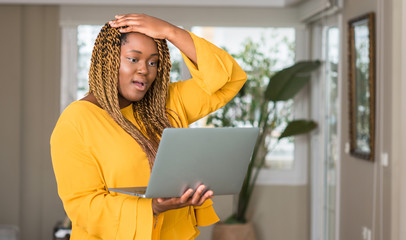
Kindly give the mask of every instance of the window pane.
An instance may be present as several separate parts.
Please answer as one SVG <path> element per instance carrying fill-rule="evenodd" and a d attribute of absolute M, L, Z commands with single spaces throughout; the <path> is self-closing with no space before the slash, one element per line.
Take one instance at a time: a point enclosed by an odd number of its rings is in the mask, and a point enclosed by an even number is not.
<path fill-rule="evenodd" d="M 295 28 L 265 28 L 235 27 L 207 27 L 197 26 L 192 28 L 192 32 L 199 36 L 203 37 L 216 45 L 225 49 L 234 56 L 237 61 L 247 73 L 248 80 L 244 90 L 250 92 L 242 97 L 237 96 L 227 105 L 214 113 L 208 117 L 208 123 L 215 126 L 257 126 L 257 120 L 260 113 L 258 107 L 252 107 L 259 105 L 263 98 L 263 93 L 269 81 L 269 79 L 275 72 L 293 64 L 294 63 L 295 35 Z M 292 139 L 284 139 L 275 146 L 277 138 L 285 127 L 282 121 L 277 124 L 277 128 L 273 129 L 271 136 L 266 144 L 268 149 L 273 149 L 265 156 L 266 162 L 266 167 L 277 169 L 291 169 L 294 161 L 294 144 Z M 292 119 L 292 101 L 278 103 L 276 107 L 280 119 Z"/>
<path fill-rule="evenodd" d="M 78 46 L 77 77 L 78 82 L 77 83 L 77 99 L 82 99 L 88 91 L 88 74 L 90 66 L 91 56 L 94 44 L 98 34 L 102 26 L 100 25 L 79 25 L 78 27 L 77 42 Z"/>
<path fill-rule="evenodd" d="M 168 41 L 167 41 L 170 54 L 171 64 L 172 64 L 170 74 L 170 78 L 171 82 L 175 82 L 183 80 L 181 75 L 182 69 L 181 70 L 183 60 L 180 52 L 175 46 Z"/>

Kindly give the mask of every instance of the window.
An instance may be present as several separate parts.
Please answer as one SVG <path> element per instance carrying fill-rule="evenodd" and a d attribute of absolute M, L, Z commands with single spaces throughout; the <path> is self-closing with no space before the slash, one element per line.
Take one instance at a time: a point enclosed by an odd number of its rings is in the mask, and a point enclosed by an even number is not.
<path fill-rule="evenodd" d="M 102 26 L 98 25 L 79 25 L 77 29 L 77 45 L 78 49 L 77 68 L 77 91 L 76 95 L 77 99 L 83 98 L 88 91 L 89 88 L 88 83 L 88 75 L 89 71 L 92 52 L 95 41 L 100 30 Z"/>
<path fill-rule="evenodd" d="M 295 57 L 295 28 L 265 28 L 243 27 L 208 27 L 196 26 L 191 29 L 193 33 L 206 39 L 218 46 L 227 50 L 227 52 L 234 56 L 237 61 L 247 73 L 248 77 L 248 84 L 260 85 L 261 93 L 265 88 L 271 75 L 277 71 L 293 64 Z M 284 139 L 275 147 L 277 137 L 286 126 L 281 126 L 273 130 L 272 135 L 276 137 L 269 140 L 269 149 L 273 149 L 266 157 L 266 168 L 275 169 L 292 169 L 294 160 L 294 144 L 292 139 Z M 278 104 L 277 108 L 282 116 L 291 119 L 293 118 L 292 109 L 292 101 L 285 104 Z M 256 124 L 245 121 L 241 121 L 242 118 L 236 118 L 238 122 L 234 122 L 231 126 L 251 126 Z M 218 113 L 219 117 L 213 120 L 214 124 L 223 125 L 220 121 L 226 113 L 221 108 Z M 245 100 L 250 103 L 256 98 Z M 240 102 L 243 107 L 244 98 Z M 206 122 L 205 118 L 202 122 Z"/>

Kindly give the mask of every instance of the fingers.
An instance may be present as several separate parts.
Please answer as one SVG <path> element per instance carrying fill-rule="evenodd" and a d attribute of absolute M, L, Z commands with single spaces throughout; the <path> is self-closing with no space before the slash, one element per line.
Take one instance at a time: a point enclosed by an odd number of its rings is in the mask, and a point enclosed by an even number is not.
<path fill-rule="evenodd" d="M 127 26 L 126 29 L 128 28 L 128 29 L 137 27 L 150 23 L 150 21 L 154 18 L 143 14 L 129 14 L 125 15 L 116 15 L 115 17 L 116 19 L 109 22 L 112 27 L 123 27 Z"/>
<path fill-rule="evenodd" d="M 139 15 L 146 15 L 144 14 L 119 14 L 114 16 L 116 17 L 114 18 L 118 19 L 128 17 L 133 17 Z"/>
<path fill-rule="evenodd" d="M 206 187 L 204 185 L 200 185 L 196 190 L 196 191 L 193 196 L 191 200 L 191 204 L 194 205 L 198 204 L 202 195 L 202 194 L 204 191 Z"/>
<path fill-rule="evenodd" d="M 205 189 L 206 191 L 206 186 L 204 185 L 200 185 L 197 189 L 195 193 L 190 201 L 190 205 L 197 206 L 201 206 L 207 199 L 211 199 L 213 196 L 213 191 L 209 190 L 208 191 L 204 193 Z"/>
<path fill-rule="evenodd" d="M 122 32 L 138 31 L 136 30 L 141 27 L 141 23 L 138 20 L 134 19 L 126 19 L 122 18 L 122 19 L 110 21 L 110 26 L 115 28 L 124 27 L 120 29 L 118 29 Z"/>
<path fill-rule="evenodd" d="M 140 17 L 136 14 L 130 14 L 126 15 L 116 15 L 115 18 L 117 19 L 109 21 L 110 26 L 113 27 L 117 28 L 120 27 L 126 27 L 127 30 L 130 30 L 127 28 L 133 28 L 140 25 Z"/>
<path fill-rule="evenodd" d="M 213 191 L 210 190 L 206 192 L 200 199 L 199 204 L 198 202 L 197 206 L 201 206 L 207 199 L 211 199 L 213 196 Z"/>
<path fill-rule="evenodd" d="M 209 190 L 203 194 L 203 193 L 206 189 L 206 185 L 200 185 L 196 190 L 194 193 L 193 189 L 189 189 L 179 198 L 158 198 L 153 200 L 153 208 L 154 212 L 159 213 L 167 211 L 167 210 L 176 209 L 189 206 L 201 206 L 207 199 L 211 199 L 213 196 L 213 191 Z"/>
<path fill-rule="evenodd" d="M 190 189 L 184 193 L 180 198 L 157 198 L 152 200 L 152 205 L 154 212 L 159 213 L 174 209 L 176 209 L 184 207 L 191 205 L 190 204 L 188 200 L 191 196 L 193 193 L 193 189 Z"/>
<path fill-rule="evenodd" d="M 201 206 L 207 199 L 211 199 L 213 195 L 213 191 L 209 190 L 205 193 L 203 194 L 205 195 L 201 195 L 201 196 L 197 202 L 198 203 L 194 203 L 193 206 Z"/>
<path fill-rule="evenodd" d="M 193 193 L 193 189 L 188 189 L 180 198 L 180 203 L 182 204 L 187 203 L 189 199 L 192 195 Z"/>
<path fill-rule="evenodd" d="M 115 27 L 129 26 L 138 25 L 140 24 L 140 18 L 135 16 L 133 17 L 124 17 L 111 21 L 111 23 L 115 25 Z"/>
<path fill-rule="evenodd" d="M 116 28 L 122 27 L 118 30 L 123 33 L 133 32 L 137 32 L 142 33 L 150 37 L 155 38 L 162 39 L 166 39 L 168 35 L 172 35 L 171 34 L 177 27 L 163 20 L 150 16 L 143 14 L 128 14 L 124 15 L 116 15 L 115 17 L 116 19 L 109 22 L 110 26 Z"/>
<path fill-rule="evenodd" d="M 154 213 L 158 214 L 162 212 L 162 209 L 161 211 L 159 204 L 160 204 L 159 200 L 161 199 L 152 199 L 152 204 L 151 202 L 152 206 L 152 209 Z"/>

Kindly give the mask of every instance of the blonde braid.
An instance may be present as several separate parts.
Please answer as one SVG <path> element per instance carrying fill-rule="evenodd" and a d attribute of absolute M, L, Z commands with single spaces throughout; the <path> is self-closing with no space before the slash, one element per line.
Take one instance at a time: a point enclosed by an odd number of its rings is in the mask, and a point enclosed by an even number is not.
<path fill-rule="evenodd" d="M 167 64 L 162 64 L 161 66 L 162 68 L 160 76 L 163 80 L 164 81 L 169 81 L 170 77 L 170 70 L 171 66 L 169 50 L 166 41 L 160 40 L 154 40 L 157 42 L 158 50 L 160 57 L 161 59 L 162 57 L 162 62 L 169 63 Z M 159 104 L 161 105 L 165 102 L 166 104 L 166 100 L 168 91 L 168 85 L 166 84 L 159 84 L 160 92 L 164 92 L 166 93 L 165 98 L 160 98 L 157 96 L 153 96 L 154 98 L 160 100 Z M 159 112 L 162 117 L 157 120 L 162 121 L 162 124 L 165 126 L 166 123 L 169 122 L 168 117 L 166 113 L 165 108 L 160 108 L 155 110 Z M 157 92 L 154 93 L 157 94 Z"/>
<path fill-rule="evenodd" d="M 169 121 L 166 111 L 166 103 L 168 92 L 169 78 L 169 74 L 171 66 L 169 51 L 165 40 L 161 40 L 153 39 L 157 44 L 159 56 L 159 63 L 157 77 L 143 99 L 133 103 L 134 116 L 140 130 L 130 121 L 123 116 L 120 110 L 118 95 L 118 75 L 120 64 L 120 59 L 121 45 L 125 36 L 120 33 L 117 28 L 111 28 L 107 22 L 102 28 L 97 38 L 93 49 L 89 74 L 89 93 L 93 94 L 103 109 L 107 111 L 117 124 L 121 127 L 136 140 L 146 154 L 149 162 L 150 170 L 152 168 L 161 136 L 164 129 L 172 126 Z"/>
<path fill-rule="evenodd" d="M 171 65 L 170 62 L 169 51 L 165 40 L 154 39 L 157 44 L 159 56 L 159 60 L 158 73 L 156 79 L 151 87 L 152 91 L 148 91 L 147 93 L 141 101 L 137 102 L 133 105 L 135 109 L 142 109 L 141 111 L 137 111 L 139 114 L 140 119 L 144 119 L 151 123 L 150 128 L 146 130 L 151 133 L 155 133 L 153 137 L 149 135 L 152 138 L 157 137 L 156 134 L 161 135 L 163 130 L 168 127 L 171 127 L 165 108 L 162 108 L 162 106 L 166 106 L 166 102 L 168 91 L 168 84 L 161 84 L 164 83 L 169 83 L 169 73 Z M 159 138 L 155 139 L 151 139 L 154 142 L 159 142 Z"/>

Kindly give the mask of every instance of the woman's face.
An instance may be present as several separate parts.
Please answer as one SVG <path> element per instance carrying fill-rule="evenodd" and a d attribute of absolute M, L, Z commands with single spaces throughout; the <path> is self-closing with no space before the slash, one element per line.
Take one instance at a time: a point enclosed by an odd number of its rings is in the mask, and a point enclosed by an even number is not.
<path fill-rule="evenodd" d="M 157 46 L 153 39 L 141 33 L 129 33 L 123 41 L 121 45 L 121 50 L 120 65 L 118 77 L 118 82 L 119 102 L 121 108 L 128 106 L 132 102 L 141 100 L 151 86 L 157 76 L 158 62 L 158 51 Z"/>

